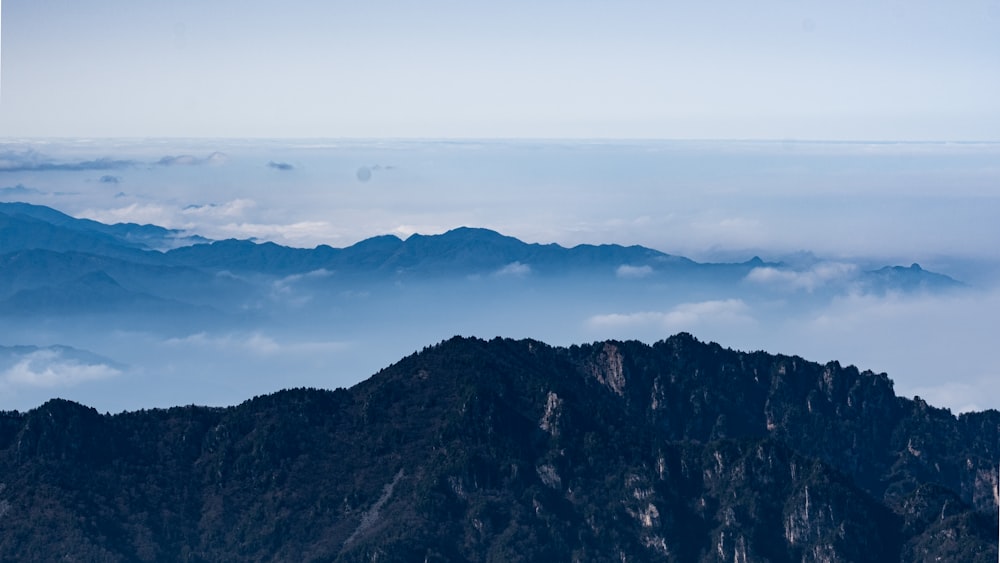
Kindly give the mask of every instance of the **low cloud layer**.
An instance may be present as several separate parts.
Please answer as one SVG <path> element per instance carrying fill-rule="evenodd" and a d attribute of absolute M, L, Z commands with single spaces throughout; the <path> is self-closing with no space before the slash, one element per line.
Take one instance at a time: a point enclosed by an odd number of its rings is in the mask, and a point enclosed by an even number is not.
<path fill-rule="evenodd" d="M 62 162 L 53 160 L 40 153 L 33 150 L 19 152 L 13 151 L 0 152 L 0 173 L 26 172 L 31 171 L 37 172 L 54 171 L 90 171 L 115 170 L 133 167 L 137 164 L 136 161 L 110 158 L 100 158 L 89 160 Z"/>
<path fill-rule="evenodd" d="M 172 156 L 173 155 L 164 156 L 155 163 L 160 166 L 198 166 L 208 164 L 222 164 L 228 160 L 228 155 L 222 152 L 217 152 L 212 153 L 205 157 L 198 157 L 187 154 Z"/>
<path fill-rule="evenodd" d="M 79 160 L 56 159 L 32 149 L 21 151 L 0 151 L 0 173 L 37 172 L 107 171 L 134 168 L 142 164 L 142 160 L 107 157 Z M 217 150 L 204 157 L 200 157 L 187 154 L 163 156 L 151 164 L 164 167 L 181 166 L 196 166 L 208 164 L 220 164 L 228 161 L 228 155 Z M 103 183 L 117 183 L 120 177 L 112 175 L 105 175 L 98 180 Z M 281 166 L 291 166 L 281 163 L 275 163 Z"/>
<path fill-rule="evenodd" d="M 32 348 L 0 350 L 0 365 L 6 365 L 0 372 L 0 388 L 37 388 L 56 389 L 75 386 L 83 383 L 111 378 L 121 375 L 121 369 L 108 362 L 103 362 L 94 357 L 87 358 L 88 354 L 75 354 L 70 350 L 59 348 Z"/>
<path fill-rule="evenodd" d="M 639 263 L 613 263 L 599 291 L 569 286 L 550 296 L 520 290 L 547 282 L 524 263 L 512 263 L 482 275 L 495 278 L 511 300 L 494 295 L 454 310 L 429 299 L 411 310 L 411 299 L 385 302 L 386 295 L 371 287 L 344 287 L 339 295 L 322 293 L 328 279 L 286 278 L 268 286 L 256 302 L 288 314 L 285 323 L 253 322 L 164 341 L 165 334 L 108 344 L 104 333 L 64 340 L 58 333 L 44 339 L 9 323 L 2 332 L 24 344 L 61 342 L 98 351 L 144 369 L 147 379 L 119 392 L 133 372 L 110 364 L 79 362 L 80 366 L 109 365 L 129 373 L 107 383 L 99 367 L 48 373 L 40 358 L 12 376 L 22 390 L 51 381 L 92 381 L 74 386 L 74 395 L 96 404 L 104 392 L 119 393 L 119 405 L 152 396 L 161 405 L 203 400 L 231 402 L 287 385 L 349 385 L 412 351 L 451 335 L 530 337 L 562 345 L 608 338 L 638 338 L 649 343 L 681 330 L 739 349 L 794 354 L 819 362 L 835 360 L 890 374 L 900 392 L 956 409 L 997 406 L 995 336 L 1000 333 L 1000 299 L 989 289 L 941 295 L 888 295 L 872 290 L 867 269 L 913 262 L 984 289 L 1000 278 L 995 221 L 1000 212 L 995 161 L 1000 145 L 751 143 L 356 142 L 293 143 L 204 141 L 8 143 L 0 149 L 0 196 L 49 205 L 72 215 L 108 222 L 151 223 L 214 239 L 249 238 L 302 247 L 347 246 L 372 235 L 438 234 L 461 225 L 487 227 L 532 243 L 640 245 L 703 261 L 744 262 L 755 255 L 782 265 L 757 268 L 731 286 L 675 286 L 672 278 Z M 359 342 L 363 352 L 321 351 L 339 341 Z M 316 321 L 305 330 L 296 322 L 301 316 Z M 111 178 L 128 178 L 125 193 Z M 211 378 L 214 391 L 198 388 Z M 6 375 L 18 362 L 0 366 Z M 175 384 L 186 376 L 189 388 Z"/>
<path fill-rule="evenodd" d="M 250 199 L 242 198 L 238 198 L 222 203 L 192 204 L 184 207 L 181 212 L 185 217 L 223 218 L 242 217 L 249 210 L 257 206 L 256 202 Z"/>
<path fill-rule="evenodd" d="M 524 277 L 530 275 L 532 271 L 532 269 L 530 265 L 519 262 L 514 262 L 504 266 L 496 271 L 493 275 L 503 277 Z"/>
<path fill-rule="evenodd" d="M 229 353 L 247 353 L 259 357 L 267 357 L 279 355 L 292 355 L 313 352 L 334 352 L 348 348 L 350 344 L 340 341 L 296 340 L 282 341 L 262 331 L 253 331 L 248 333 L 232 332 L 219 334 L 203 332 L 167 339 L 162 343 L 167 349 L 184 350 L 219 351 Z"/>
<path fill-rule="evenodd" d="M 621 265 L 616 270 L 616 277 L 623 279 L 640 279 L 650 276 L 653 272 L 653 268 L 648 265 L 639 266 Z"/>
<path fill-rule="evenodd" d="M 605 330 L 634 329 L 647 329 L 651 328 L 669 333 L 681 331 L 695 331 L 706 323 L 731 325 L 736 324 L 741 325 L 752 324 L 754 320 L 750 313 L 750 307 L 741 299 L 727 299 L 685 303 L 679 304 L 666 311 L 648 311 L 632 313 L 617 313 L 597 315 L 589 318 L 587 323 L 591 328 Z"/>
<path fill-rule="evenodd" d="M 800 290 L 811 292 L 822 287 L 833 285 L 843 285 L 853 280 L 859 272 L 859 268 L 853 264 L 833 262 L 822 262 L 803 270 L 796 270 L 772 267 L 758 267 L 751 270 L 746 277 L 747 281 L 757 284 L 785 289 Z"/>

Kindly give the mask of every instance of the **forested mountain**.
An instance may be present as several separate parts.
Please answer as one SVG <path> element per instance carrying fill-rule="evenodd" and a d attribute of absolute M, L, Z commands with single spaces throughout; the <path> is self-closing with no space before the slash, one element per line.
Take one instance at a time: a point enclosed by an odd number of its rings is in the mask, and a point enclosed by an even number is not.
<path fill-rule="evenodd" d="M 453 338 L 407 357 L 348 390 L 293 389 L 258 397 L 230 408 L 183 407 L 107 415 L 72 402 L 55 399 L 32 411 L 0 415 L 0 557 L 4 560 L 177 561 L 996 561 L 996 493 L 1000 412 L 953 414 L 919 400 L 896 397 L 889 377 L 830 362 L 821 366 L 798 357 L 732 351 L 682 333 L 654 344 L 612 341 L 562 348 L 531 340 Z"/>

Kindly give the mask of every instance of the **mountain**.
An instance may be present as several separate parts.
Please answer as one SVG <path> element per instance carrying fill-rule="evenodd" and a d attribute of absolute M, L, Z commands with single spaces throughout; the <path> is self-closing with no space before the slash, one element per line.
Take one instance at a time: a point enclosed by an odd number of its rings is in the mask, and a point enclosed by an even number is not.
<path fill-rule="evenodd" d="M 95 271 L 61 283 L 20 290 L 0 302 L 0 313 L 7 315 L 28 315 L 57 316 L 95 313 L 104 315 L 116 313 L 134 315 L 174 315 L 181 314 L 194 315 L 202 312 L 195 306 L 127 289 L 104 271 Z"/>
<path fill-rule="evenodd" d="M 0 299 L 7 297 L 18 291 L 35 289 L 57 285 L 71 285 L 83 276 L 97 272 L 103 272 L 128 287 L 140 292 L 155 294 L 163 298 L 189 300 L 198 304 L 207 305 L 223 302 L 228 298 L 247 293 L 251 290 L 250 285 L 232 277 L 221 276 L 198 269 L 178 266 L 160 265 L 74 251 L 62 252 L 40 249 L 29 249 L 0 255 Z M 100 302 L 93 302 L 92 306 L 99 306 Z"/>
<path fill-rule="evenodd" d="M 0 558 L 21 560 L 194 561 L 288 560 L 316 561 L 996 561 L 996 468 L 1000 458 L 1000 412 L 953 414 L 920 401 L 896 397 L 888 377 L 832 362 L 821 366 L 798 357 L 733 351 L 680 334 L 654 344 L 612 341 L 562 348 L 531 340 L 453 338 L 409 356 L 348 390 L 297 389 L 261 396 L 229 408 L 184 407 L 106 415 L 69 401 L 53 400 L 32 411 L 0 413 Z"/>
<path fill-rule="evenodd" d="M 937 273 L 924 270 L 919 264 L 913 263 L 910 267 L 896 266 L 886 266 L 868 273 L 868 282 L 873 289 L 884 291 L 896 290 L 909 291 L 945 289 L 962 285 L 951 277 Z"/>
<path fill-rule="evenodd" d="M 30 218 L 82 234 L 101 234 L 109 236 L 122 245 L 141 249 L 160 250 L 192 244 L 208 242 L 208 239 L 195 235 L 188 235 L 177 229 L 168 229 L 154 225 L 141 225 L 133 223 L 120 223 L 109 225 L 92 220 L 75 218 L 48 207 L 18 202 L 0 202 L 0 214 Z"/>
<path fill-rule="evenodd" d="M 320 269 L 327 265 L 337 252 L 329 246 L 320 246 L 313 249 L 292 248 L 279 245 L 272 242 L 257 243 L 249 240 L 228 239 L 207 244 L 200 244 L 174 249 L 166 253 L 164 260 L 168 263 L 211 270 L 223 270 L 246 273 L 265 273 L 273 275 L 286 275 L 307 272 Z"/>
<path fill-rule="evenodd" d="M 3 235 L 0 239 L 0 255 L 30 249 L 43 249 L 61 252 L 82 252 L 127 259 L 139 262 L 147 262 L 156 260 L 156 256 L 124 242 L 112 235 L 93 231 L 82 231 L 52 223 L 22 214 L 8 214 L 0 211 L 0 231 Z"/>
<path fill-rule="evenodd" d="M 459 273 L 492 274 L 512 264 L 528 265 L 537 273 L 554 275 L 587 271 L 613 276 L 617 267 L 623 264 L 657 264 L 673 266 L 692 266 L 695 262 L 638 246 L 625 247 L 618 245 L 583 245 L 567 248 L 554 244 L 530 244 L 488 229 L 461 227 L 439 235 L 411 235 L 384 258 L 378 268 L 386 272 Z M 353 263 L 353 246 L 344 251 L 341 263 L 348 264 Z"/>
<path fill-rule="evenodd" d="M 26 362 L 30 362 L 34 359 L 50 360 L 55 359 L 61 362 L 66 362 L 80 366 L 108 366 L 115 369 L 124 367 L 110 359 L 88 351 L 60 345 L 48 346 L 0 346 L 0 371 L 6 372 L 15 365 Z"/>
<path fill-rule="evenodd" d="M 11 203 L 0 205 L 0 334 L 6 334 L 4 344 L 68 343 L 91 349 L 99 344 L 79 340 L 93 331 L 83 325 L 99 321 L 101 331 L 139 329 L 161 336 L 180 337 L 209 330 L 246 333 L 268 332 L 283 340 L 326 338 L 352 341 L 362 332 L 381 336 L 391 329 L 412 348 L 426 339 L 404 334 L 407 328 L 396 321 L 402 317 L 431 319 L 424 329 L 439 338 L 457 330 L 475 334 L 515 334 L 551 337 L 525 330 L 550 325 L 557 319 L 592 330 L 592 321 L 611 314 L 660 313 L 690 303 L 740 303 L 768 315 L 778 302 L 802 315 L 832 302 L 839 296 L 860 293 L 942 292 L 963 285 L 949 277 L 919 268 L 800 270 L 756 257 L 740 263 L 703 263 L 640 246 L 532 244 L 488 229 L 461 227 L 438 235 L 377 236 L 346 247 L 293 248 L 273 243 L 231 239 L 163 249 L 171 244 L 204 240 L 194 235 L 150 225 L 109 225 L 71 217 L 48 207 Z M 394 354 L 366 364 L 365 371 L 394 358 Z M 609 333 L 565 336 L 570 339 L 615 335 Z"/>
<path fill-rule="evenodd" d="M 241 275 L 289 276 L 324 269 L 345 277 L 376 279 L 384 281 L 453 278 L 496 275 L 511 271 L 545 277 L 583 276 L 595 279 L 640 278 L 673 282 L 736 284 L 757 268 L 783 268 L 783 264 L 766 262 L 757 257 L 742 263 L 701 263 L 640 246 L 602 245 L 580 245 L 568 248 L 555 244 L 528 243 L 487 229 L 462 227 L 437 235 L 413 235 L 404 240 L 391 235 L 375 237 L 341 249 L 323 245 L 311 249 L 287 247 L 273 243 L 234 239 L 211 242 L 199 236 L 151 225 L 120 224 L 108 225 L 85 219 L 76 219 L 48 207 L 19 203 L 0 203 L 0 255 L 29 250 L 44 250 L 67 253 L 82 253 L 151 265 L 191 268 L 209 272 L 229 272 Z M 862 274 L 867 283 L 879 289 L 939 289 L 961 285 L 948 276 L 916 268 L 888 267 Z"/>
<path fill-rule="evenodd" d="M 625 247 L 618 245 L 583 245 L 567 248 L 554 244 L 529 244 L 487 229 L 461 227 L 439 235 L 413 235 L 404 240 L 391 235 L 372 238 L 342 249 L 322 245 L 312 249 L 289 248 L 268 242 L 260 244 L 249 241 L 229 240 L 174 249 L 167 253 L 167 258 L 174 263 L 193 267 L 222 268 L 243 272 L 271 272 L 281 274 L 301 273 L 319 269 L 327 269 L 349 274 L 376 274 L 382 276 L 446 276 L 494 273 L 512 264 L 530 264 L 535 272 L 556 275 L 585 271 L 613 278 L 616 268 L 624 264 L 654 264 L 670 267 L 698 266 L 695 262 L 639 246 Z"/>

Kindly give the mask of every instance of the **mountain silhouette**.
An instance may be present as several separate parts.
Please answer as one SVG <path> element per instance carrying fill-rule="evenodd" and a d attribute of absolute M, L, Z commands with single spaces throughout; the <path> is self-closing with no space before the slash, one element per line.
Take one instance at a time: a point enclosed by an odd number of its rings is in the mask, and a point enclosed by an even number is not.
<path fill-rule="evenodd" d="M 27 250 L 46 250 L 71 254 L 65 258 L 74 261 L 73 252 L 163 267 L 186 267 L 214 273 L 225 272 L 284 277 L 323 269 L 348 277 L 385 281 L 433 279 L 492 275 L 511 267 L 545 278 L 570 276 L 612 280 L 630 272 L 649 279 L 681 283 L 738 283 L 756 268 L 780 268 L 783 264 L 766 262 L 757 257 L 742 263 L 703 263 L 640 246 L 582 244 L 568 248 L 555 244 L 528 243 L 487 229 L 462 227 L 437 235 L 415 234 L 404 240 L 389 234 L 372 238 L 341 249 L 322 244 L 312 249 L 288 247 L 271 242 L 232 239 L 212 242 L 201 237 L 152 225 L 119 224 L 108 225 L 85 219 L 76 219 L 48 207 L 19 203 L 0 203 L 0 256 Z M 962 285 L 948 276 L 918 268 L 887 267 L 863 273 L 866 284 L 878 290 L 944 289 Z"/>
<path fill-rule="evenodd" d="M 738 352 L 682 334 L 654 344 L 612 341 L 562 348 L 531 340 L 453 338 L 409 356 L 348 390 L 293 389 L 255 398 L 232 408 L 183 407 L 106 415 L 69 401 L 53 400 L 27 413 L 0 413 L 0 551 L 5 559 L 54 560 L 69 554 L 80 560 L 133 561 L 576 561 L 994 561 L 996 557 L 996 486 L 1000 413 L 989 411 L 958 416 L 918 399 L 899 399 L 886 375 L 763 352 Z"/>

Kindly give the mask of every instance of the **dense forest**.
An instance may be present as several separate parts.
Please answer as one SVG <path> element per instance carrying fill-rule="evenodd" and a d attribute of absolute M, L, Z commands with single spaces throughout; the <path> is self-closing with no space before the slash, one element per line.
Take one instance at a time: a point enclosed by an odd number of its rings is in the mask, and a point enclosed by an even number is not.
<path fill-rule="evenodd" d="M 0 559 L 7 561 L 850 561 L 996 561 L 997 465 L 1000 460 L 1000 413 L 993 411 L 956 415 L 920 400 L 897 397 L 887 375 L 760 352 L 737 352 L 681 334 L 653 344 L 611 341 L 563 348 L 528 340 L 454 338 L 413 354 L 347 390 L 294 389 L 257 397 L 228 409 L 191 406 L 108 415 L 58 398 L 28 412 L 0 414 Z"/>

